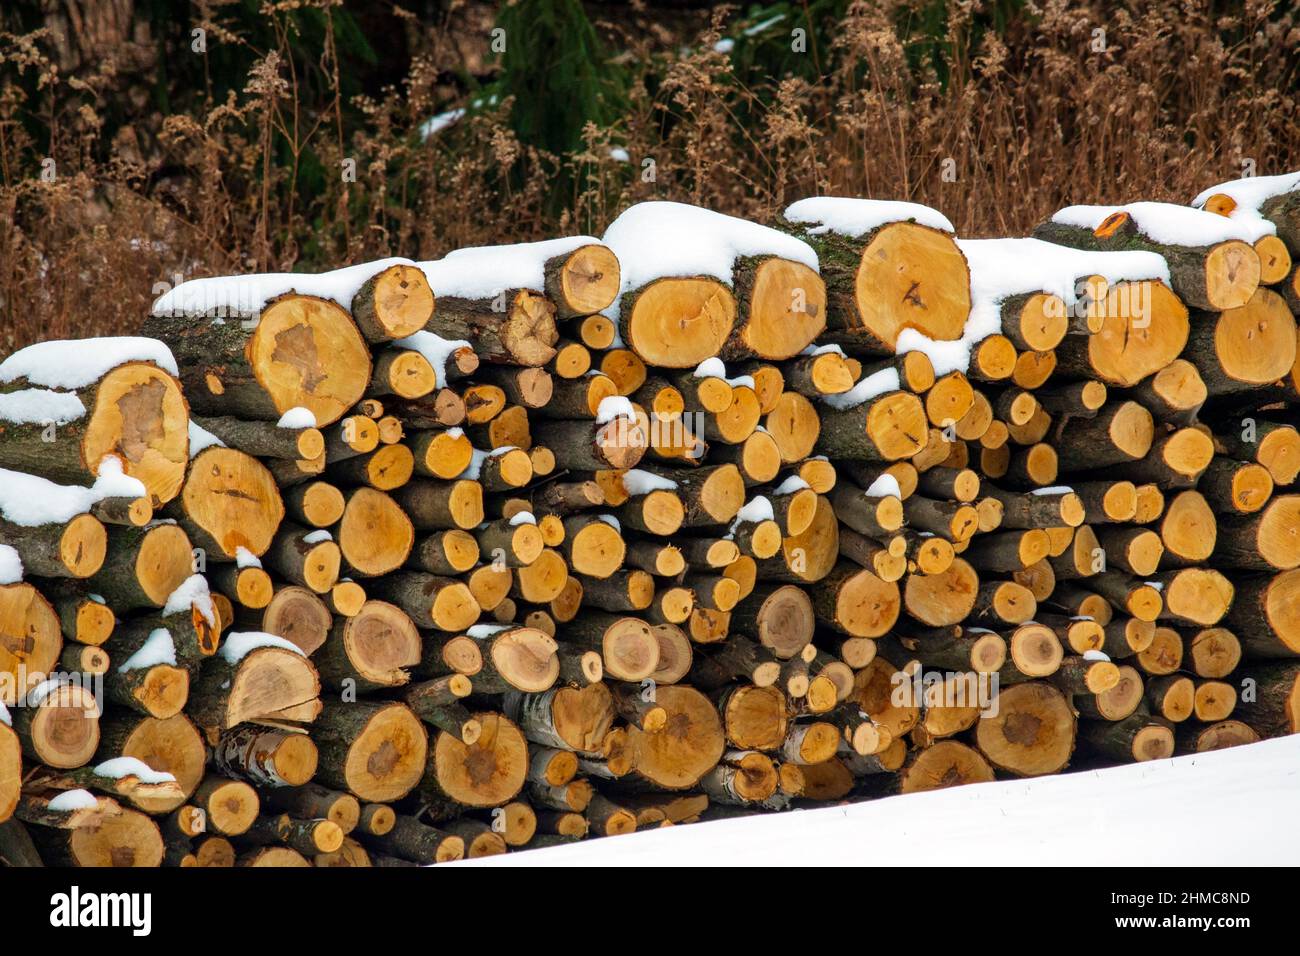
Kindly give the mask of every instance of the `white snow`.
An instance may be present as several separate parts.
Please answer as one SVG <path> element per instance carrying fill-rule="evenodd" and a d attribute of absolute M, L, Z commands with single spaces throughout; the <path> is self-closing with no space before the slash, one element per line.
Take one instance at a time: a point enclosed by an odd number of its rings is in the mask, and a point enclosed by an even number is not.
<path fill-rule="evenodd" d="M 878 476 L 864 492 L 865 495 L 872 497 L 885 497 L 892 496 L 902 499 L 901 489 L 895 476 L 891 474 L 886 473 Z"/>
<path fill-rule="evenodd" d="M 537 525 L 536 517 L 529 511 L 524 511 L 520 511 L 513 515 L 509 520 L 509 525 L 513 527 L 526 524 Z"/>
<path fill-rule="evenodd" d="M 467 636 L 478 639 L 486 638 L 492 635 L 508 629 L 514 625 L 502 624 L 474 624 L 466 632 Z"/>
<path fill-rule="evenodd" d="M 23 576 L 23 568 L 20 556 L 14 548 L 8 545 L 0 545 L 0 585 L 12 584 L 21 581 Z"/>
<path fill-rule="evenodd" d="M 427 140 L 439 132 L 460 120 L 467 111 L 461 107 L 432 116 L 421 124 L 419 131 L 422 140 Z"/>
<path fill-rule="evenodd" d="M 141 760 L 131 756 L 122 756 L 104 761 L 94 767 L 94 773 L 98 776 L 119 779 L 128 776 L 136 776 L 143 784 L 156 784 L 173 782 L 177 779 L 171 773 L 154 770 Z"/>
<path fill-rule="evenodd" d="M 622 213 L 606 230 L 602 241 L 616 253 L 621 267 L 620 295 L 660 278 L 709 276 L 732 286 L 734 260 L 739 257 L 770 255 L 797 261 L 816 271 L 818 267 L 817 255 L 808 244 L 794 237 L 762 225 L 687 204 L 652 200 L 634 205 Z M 617 298 L 604 314 L 617 320 L 619 303 Z"/>
<path fill-rule="evenodd" d="M 306 544 L 313 545 L 333 540 L 330 531 L 323 529 L 318 529 L 303 536 L 302 541 Z"/>
<path fill-rule="evenodd" d="M 72 811 L 95 808 L 98 804 L 97 798 L 86 789 L 74 789 L 60 793 L 48 802 L 48 809 L 55 811 Z"/>
<path fill-rule="evenodd" d="M 1277 824 L 1290 817 L 1300 800 L 1300 734 L 1225 750 L 1047 777 L 985 783 L 849 804 L 644 830 L 614 838 L 590 839 L 568 845 L 457 862 L 453 866 L 651 866 L 714 865 L 722 859 L 730 866 L 861 866 L 865 851 L 875 860 L 906 860 L 917 866 L 943 866 L 974 859 L 982 866 L 1086 866 L 1107 867 L 1146 866 L 1155 860 L 1166 866 L 1288 865 L 1300 855 L 1300 828 Z M 1161 813 L 1114 814 L 1108 808 L 1117 806 L 1162 807 Z M 1214 819 L 1216 838 L 1207 842 L 1187 838 Z"/>
<path fill-rule="evenodd" d="M 1237 204 L 1227 218 L 1238 222 L 1247 223 L 1267 234 L 1275 234 L 1277 227 L 1259 214 L 1260 206 L 1267 200 L 1282 194 L 1300 190 L 1300 171 L 1287 174 L 1253 177 L 1223 183 L 1203 191 L 1190 204 L 1199 209 L 1214 195 L 1223 194 L 1232 198 Z"/>
<path fill-rule="evenodd" d="M 239 569 L 254 568 L 261 568 L 262 564 L 259 558 L 245 547 L 241 545 L 236 548 L 236 564 Z"/>
<path fill-rule="evenodd" d="M 123 673 L 139 669 L 147 669 L 162 665 L 177 666 L 177 660 L 174 642 L 170 633 L 166 628 L 155 628 L 140 648 L 118 667 L 118 672 Z"/>
<path fill-rule="evenodd" d="M 304 429 L 317 427 L 317 421 L 315 415 L 310 409 L 300 406 L 296 406 L 287 410 L 280 418 L 277 423 L 278 427 L 288 429 Z"/>
<path fill-rule="evenodd" d="M 798 475 L 791 475 L 773 490 L 773 495 L 787 495 L 810 487 L 807 481 Z"/>
<path fill-rule="evenodd" d="M 176 362 L 169 348 L 160 340 L 144 337 L 123 336 L 41 342 L 23 348 L 0 363 L 0 384 L 24 379 L 31 385 L 65 389 L 75 389 L 91 385 L 117 366 L 131 362 L 151 362 L 173 375 L 178 375 Z"/>
<path fill-rule="evenodd" d="M 96 480 L 91 489 L 102 498 L 118 497 L 133 499 L 148 497 L 148 490 L 141 480 L 124 473 L 122 460 L 115 455 L 111 454 L 102 458 L 96 471 Z"/>
<path fill-rule="evenodd" d="M 1063 485 L 1059 486 L 1054 486 L 1037 488 L 1030 491 L 1031 495 L 1039 496 L 1062 495 L 1072 493 L 1073 491 L 1072 487 Z"/>
<path fill-rule="evenodd" d="M 858 406 L 867 401 L 887 392 L 899 390 L 900 382 L 897 370 L 893 368 L 885 368 L 863 378 L 848 391 L 834 395 L 819 395 L 820 400 L 838 410 L 844 410 Z"/>
<path fill-rule="evenodd" d="M 1157 581 L 1144 581 L 1143 585 L 1150 587 L 1159 593 L 1163 592 L 1164 583 Z"/>
<path fill-rule="evenodd" d="M 732 532 L 742 523 L 758 523 L 769 520 L 774 520 L 774 510 L 769 498 L 759 495 L 749 500 L 741 507 L 731 525 Z"/>
<path fill-rule="evenodd" d="M 50 424 L 63 425 L 81 418 L 87 413 L 85 407 L 76 394 L 37 388 L 31 388 L 0 394 L 0 419 L 15 424 Z"/>
<path fill-rule="evenodd" d="M 218 653 L 229 664 L 238 664 L 248 654 L 258 649 L 272 647 L 291 651 L 305 657 L 301 648 L 289 641 L 277 636 L 261 632 L 232 632 L 226 636 Z"/>
<path fill-rule="evenodd" d="M 1082 656 L 1084 660 L 1093 661 L 1109 662 L 1111 657 L 1099 650 L 1092 649 L 1084 652 Z"/>
<path fill-rule="evenodd" d="M 1201 209 L 1213 194 L 1226 194 L 1236 201 L 1238 210 L 1244 208 L 1255 211 L 1268 199 L 1290 192 L 1300 190 L 1300 171 L 1278 175 L 1249 177 L 1222 183 L 1204 190 L 1193 199 L 1191 206 Z"/>
<path fill-rule="evenodd" d="M 596 424 L 602 425 L 610 422 L 617 418 L 635 419 L 635 410 L 631 400 L 624 396 L 609 396 L 602 399 L 598 407 L 596 418 Z"/>
<path fill-rule="evenodd" d="M 365 282 L 383 270 L 397 264 L 415 265 L 409 258 L 392 257 L 317 274 L 303 273 L 269 273 L 195 279 L 181 283 L 155 301 L 152 311 L 154 315 L 242 317 L 257 317 L 268 300 L 290 293 L 313 296 L 332 301 L 350 310 L 353 297 Z"/>
<path fill-rule="evenodd" d="M 616 516 L 609 514 L 602 514 L 597 516 L 599 520 L 603 521 L 613 527 L 621 533 L 621 523 Z"/>
<path fill-rule="evenodd" d="M 12 523 L 28 527 L 54 523 L 65 523 L 80 514 L 88 512 L 91 506 L 106 496 L 95 488 L 59 485 L 41 477 L 0 468 L 0 516 Z M 115 481 L 111 477 L 106 482 L 111 488 Z"/>
<path fill-rule="evenodd" d="M 630 496 L 638 496 L 648 494 L 653 491 L 660 490 L 672 491 L 678 489 L 678 483 L 674 480 L 640 469 L 629 469 L 622 474 L 621 478 L 624 490 Z"/>
<path fill-rule="evenodd" d="M 791 223 L 812 224 L 808 234 L 817 235 L 831 232 L 851 238 L 857 238 L 888 223 L 913 221 L 919 224 L 950 233 L 955 232 L 952 223 L 938 211 L 921 204 L 901 201 L 830 197 L 811 197 L 797 201 L 786 208 L 783 217 Z"/>
<path fill-rule="evenodd" d="M 535 242 L 463 248 L 447 254 L 443 259 L 419 263 L 436 295 L 472 299 L 491 299 L 507 289 L 529 289 L 541 292 L 545 286 L 544 265 L 552 258 L 570 253 L 583 246 L 601 244 L 600 240 L 592 236 L 579 235 Z"/>
<path fill-rule="evenodd" d="M 471 449 L 471 461 L 464 471 L 457 477 L 463 479 L 478 480 L 482 465 L 487 458 L 499 456 L 515 449 L 517 446 L 502 446 L 487 452 L 477 449 Z"/>
<path fill-rule="evenodd" d="M 1182 246 L 1206 246 L 1235 239 L 1252 243 L 1263 236 L 1275 233 L 1275 228 L 1263 220 L 1235 219 L 1177 204 L 1143 201 L 1120 206 L 1080 205 L 1067 207 L 1052 215 L 1053 222 L 1094 230 L 1106 219 L 1117 212 L 1127 212 L 1139 231 L 1157 243 Z"/>
<path fill-rule="evenodd" d="M 194 606 L 198 609 L 210 626 L 216 627 L 217 618 L 207 582 L 203 575 L 196 573 L 187 578 L 170 594 L 162 611 L 163 617 L 189 610 Z"/>
<path fill-rule="evenodd" d="M 843 357 L 845 353 L 842 347 L 836 344 L 817 344 L 815 343 L 805 348 L 800 354 L 807 356 L 816 356 L 830 353 L 837 354 Z"/>
<path fill-rule="evenodd" d="M 715 356 L 706 359 L 699 364 L 693 372 L 693 376 L 697 378 L 713 378 L 726 379 L 727 375 L 725 365 L 721 358 Z"/>
<path fill-rule="evenodd" d="M 711 357 L 700 363 L 693 372 L 693 377 L 700 378 L 716 378 L 724 380 L 733 387 L 744 387 L 755 388 L 755 383 L 752 375 L 742 375 L 734 377 L 728 377 L 725 365 L 719 357 Z"/>
<path fill-rule="evenodd" d="M 189 455 L 191 459 L 204 449 L 212 446 L 225 447 L 225 443 L 211 433 L 201 427 L 191 420 L 189 424 Z"/>
<path fill-rule="evenodd" d="M 630 162 L 630 157 L 628 151 L 620 147 L 610 148 L 608 153 L 609 157 L 619 162 L 625 163 Z"/>
<path fill-rule="evenodd" d="M 436 387 L 441 388 L 445 387 L 447 381 L 446 370 L 446 362 L 454 352 L 461 348 L 471 348 L 471 343 L 464 339 L 448 340 L 428 331 L 422 330 L 392 343 L 397 347 L 415 351 L 422 355 L 434 370 Z"/>
<path fill-rule="evenodd" d="M 3 724 L 7 726 L 12 726 L 12 718 L 6 706 L 3 701 L 0 701 L 0 724 Z"/>
<path fill-rule="evenodd" d="M 1170 283 L 1169 269 L 1163 257 L 1150 251 L 1097 251 L 1078 250 L 1033 238 L 976 239 L 955 241 L 967 260 L 971 276 L 971 311 L 959 340 L 935 342 L 913 328 L 901 331 L 894 348 L 897 355 L 919 350 L 929 356 L 937 376 L 968 369 L 972 347 L 984 338 L 1001 332 L 1001 305 L 1006 298 L 1041 291 L 1059 296 L 1072 311 L 1078 303 L 1078 280 L 1098 274 L 1111 283 L 1152 279 Z"/>

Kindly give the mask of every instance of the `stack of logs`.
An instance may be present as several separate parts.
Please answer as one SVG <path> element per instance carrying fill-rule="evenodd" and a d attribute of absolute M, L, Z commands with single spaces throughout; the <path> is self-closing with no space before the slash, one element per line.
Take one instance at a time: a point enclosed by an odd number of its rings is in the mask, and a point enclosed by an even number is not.
<path fill-rule="evenodd" d="M 817 250 L 821 273 L 775 255 L 735 259 L 733 280 L 664 277 L 621 292 L 620 261 L 595 239 L 546 260 L 541 288 L 509 289 L 491 301 L 436 295 L 419 266 L 399 261 L 368 276 L 348 302 L 287 292 L 243 315 L 154 314 L 143 329 L 174 353 L 176 376 L 152 361 L 124 361 L 76 393 L 87 413 L 54 429 L 11 421 L 0 432 L 0 467 L 89 486 L 107 454 L 147 487 L 146 497 L 105 497 L 69 521 L 32 526 L 0 519 L 0 541 L 21 556 L 26 579 L 0 586 L 0 664 L 13 726 L 0 726 L 0 858 L 7 864 L 146 865 L 405 865 L 446 861 L 728 815 L 897 793 L 1204 751 L 1300 730 L 1300 494 L 1287 493 L 1299 473 L 1296 244 L 1164 248 L 1172 283 L 1089 280 L 1081 307 L 1044 290 L 1001 302 L 1001 331 L 974 344 L 968 371 L 938 374 L 924 351 L 892 352 L 902 328 L 953 340 L 972 308 L 967 260 L 948 233 L 912 222 L 887 223 L 854 239 L 780 222 Z M 1094 231 L 1045 223 L 1038 237 L 1078 248 L 1150 248 L 1123 215 Z"/>

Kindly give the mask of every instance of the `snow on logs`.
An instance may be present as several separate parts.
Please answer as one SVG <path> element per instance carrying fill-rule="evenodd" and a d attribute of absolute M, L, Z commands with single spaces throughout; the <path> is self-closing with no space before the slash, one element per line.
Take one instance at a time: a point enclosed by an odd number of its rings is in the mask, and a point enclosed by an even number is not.
<path fill-rule="evenodd" d="M 838 198 L 797 201 L 770 228 L 672 202 L 632 206 L 603 235 L 461 250 L 429 263 L 396 258 L 329 272 L 192 280 L 159 298 L 142 337 L 32 346 L 0 363 L 0 841 L 13 858 L 92 865 L 393 865 L 438 862 L 734 813 L 896 793 L 1190 753 L 1300 730 L 1300 580 L 1296 328 L 1298 175 L 1220 184 L 1186 209 L 1150 203 L 1065 209 L 1032 238 L 958 240 L 944 216 L 916 204 Z"/>

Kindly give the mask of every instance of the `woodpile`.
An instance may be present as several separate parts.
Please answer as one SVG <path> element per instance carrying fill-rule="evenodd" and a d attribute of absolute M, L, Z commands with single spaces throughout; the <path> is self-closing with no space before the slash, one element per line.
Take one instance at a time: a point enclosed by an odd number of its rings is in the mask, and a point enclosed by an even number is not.
<path fill-rule="evenodd" d="M 3 863 L 129 866 L 400 866 L 441 862 L 700 820 L 1195 753 L 1300 731 L 1300 378 L 1296 317 L 1300 296 L 1300 175 L 1223 184 L 1185 208 L 1152 203 L 1064 209 L 1027 239 L 957 241 L 943 216 L 915 204 L 821 198 L 796 203 L 770 228 L 667 202 L 633 206 L 602 237 L 458 251 L 434 263 L 392 259 L 328 273 L 192 280 L 159 299 L 137 338 L 41 343 L 0 363 L 0 822 Z"/>

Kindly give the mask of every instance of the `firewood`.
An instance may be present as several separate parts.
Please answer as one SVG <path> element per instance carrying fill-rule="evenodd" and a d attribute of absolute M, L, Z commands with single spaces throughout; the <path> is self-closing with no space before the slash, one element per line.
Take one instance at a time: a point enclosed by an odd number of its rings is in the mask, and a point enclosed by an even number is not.
<path fill-rule="evenodd" d="M 49 422 L 7 421 L 0 417 L 4 440 L 0 442 L 0 467 L 29 471 L 55 481 L 88 485 L 94 482 L 106 456 L 114 456 L 125 474 L 142 481 L 155 507 L 167 503 L 179 494 L 187 462 L 189 408 L 178 380 L 151 362 L 129 361 L 112 368 L 96 381 L 63 393 L 34 390 L 45 397 L 66 394 L 80 404 L 85 412 L 69 421 Z M 5 386 L 28 395 L 24 378 Z"/>

